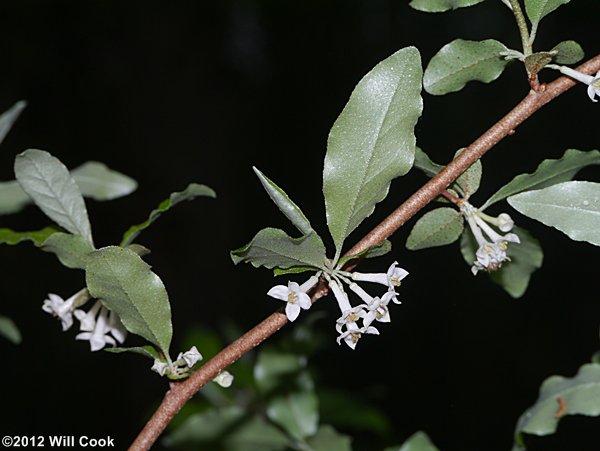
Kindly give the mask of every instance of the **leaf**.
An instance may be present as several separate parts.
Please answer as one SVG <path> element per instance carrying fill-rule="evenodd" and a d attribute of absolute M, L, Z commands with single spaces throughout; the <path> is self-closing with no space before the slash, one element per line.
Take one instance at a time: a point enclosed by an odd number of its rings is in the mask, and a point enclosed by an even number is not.
<path fill-rule="evenodd" d="M 535 404 L 524 412 L 518 420 L 515 432 L 515 450 L 526 449 L 519 445 L 522 441 L 521 433 L 526 433 L 540 436 L 552 434 L 556 431 L 560 419 L 566 415 L 578 415 L 596 416 L 600 415 L 600 365 L 594 364 L 585 364 L 580 369 L 577 375 L 571 379 L 560 376 L 552 376 L 544 381 L 541 387 L 539 396 Z"/>
<path fill-rule="evenodd" d="M 424 432 L 418 431 L 409 438 L 402 446 L 386 448 L 384 451 L 439 451 Z"/>
<path fill-rule="evenodd" d="M 20 186 L 17 181 L 10 181 L 6 182 L 0 182 L 0 215 L 15 213 L 22 209 L 31 202 L 31 198 L 26 194 Z"/>
<path fill-rule="evenodd" d="M 338 263 L 338 267 L 342 267 L 349 261 L 355 259 L 362 259 L 375 258 L 384 255 L 388 253 L 392 250 L 392 243 L 388 240 L 384 240 L 382 243 L 368 247 L 368 248 L 356 254 L 341 258 Z"/>
<path fill-rule="evenodd" d="M 557 52 L 553 59 L 556 63 L 565 65 L 574 64 L 580 61 L 584 58 L 585 54 L 581 46 L 577 42 L 572 40 L 570 40 L 561 42 L 554 47 L 550 52 Z"/>
<path fill-rule="evenodd" d="M 462 214 L 453 208 L 445 208 L 438 208 L 427 213 L 418 220 L 411 231 L 406 243 L 406 247 L 410 250 L 416 250 L 433 247 L 443 246 L 455 242 L 460 236 L 464 227 Z"/>
<path fill-rule="evenodd" d="M 187 200 L 191 200 L 199 196 L 205 196 L 215 198 L 216 196 L 215 192 L 207 186 L 195 183 L 191 183 L 182 192 L 175 192 L 170 195 L 169 198 L 161 202 L 157 208 L 151 212 L 148 219 L 142 223 L 130 227 L 125 233 L 121 242 L 121 246 L 126 246 L 132 243 L 142 231 L 146 229 L 164 213 L 179 203 Z"/>
<path fill-rule="evenodd" d="M 323 175 L 323 187 L 328 225 L 336 247 L 336 261 L 340 254 L 344 240 L 364 219 L 372 214 L 376 204 L 387 196 L 391 180 L 408 172 L 413 165 L 415 144 L 414 128 L 422 110 L 421 87 L 422 72 L 419 51 L 412 46 L 400 50 L 380 63 L 359 82 L 346 105 L 330 131 Z"/>
<path fill-rule="evenodd" d="M 124 248 L 113 246 L 109 246 L 93 252 L 89 255 L 86 270 L 86 282 L 90 293 L 94 298 L 101 299 L 111 310 L 115 311 L 128 331 L 141 336 L 157 346 L 167 355 L 172 336 L 171 313 L 167 292 L 162 281 L 134 251 Z"/>
<path fill-rule="evenodd" d="M 335 430 L 332 426 L 326 425 L 321 425 L 316 434 L 306 440 L 308 445 L 312 451 L 352 451 L 351 444 L 351 439 L 349 436 L 341 434 Z"/>
<path fill-rule="evenodd" d="M 31 241 L 38 247 L 42 245 L 47 238 L 58 231 L 55 227 L 47 227 L 46 228 L 35 231 L 18 232 L 7 228 L 0 228 L 0 244 L 16 245 L 24 241 Z"/>
<path fill-rule="evenodd" d="M 568 149 L 560 159 L 545 159 L 537 168 L 534 173 L 517 175 L 515 178 L 501 188 L 487 200 L 480 209 L 482 211 L 497 202 L 523 191 L 535 190 L 543 188 L 563 182 L 571 180 L 577 172 L 587 166 L 600 164 L 600 154 L 597 150 L 587 151 L 581 151 L 573 149 Z"/>
<path fill-rule="evenodd" d="M 272 181 L 268 178 L 259 170 L 255 166 L 253 169 L 269 196 L 282 212 L 298 229 L 303 235 L 307 235 L 314 230 L 306 217 L 297 205 L 289 198 L 287 194 Z"/>
<path fill-rule="evenodd" d="M 532 54 L 525 57 L 524 62 L 528 72 L 530 79 L 537 76 L 539 72 L 553 60 L 554 56 L 553 52 L 537 52 Z"/>
<path fill-rule="evenodd" d="M 23 189 L 47 216 L 69 232 L 83 236 L 92 246 L 93 244 L 90 225 L 85 204 L 80 191 L 66 167 L 56 158 L 47 152 L 34 149 L 29 149 L 15 157 L 15 173 L 17 180 Z"/>
<path fill-rule="evenodd" d="M 299 441 L 313 435 L 317 432 L 319 418 L 318 407 L 318 399 L 314 393 L 310 392 L 297 392 L 274 398 L 268 404 L 266 411 L 268 418 L 282 427 L 293 437 Z"/>
<path fill-rule="evenodd" d="M 259 390 L 264 394 L 270 393 L 283 384 L 285 379 L 294 376 L 306 367 L 306 358 L 295 354 L 265 350 L 259 353 L 254 369 L 254 379 Z"/>
<path fill-rule="evenodd" d="M 283 230 L 272 228 L 265 228 L 257 233 L 249 244 L 230 253 L 232 259 L 235 265 L 241 262 L 251 263 L 255 267 L 264 266 L 271 269 L 276 267 L 284 269 L 296 266 L 319 268 L 323 267 L 325 259 L 325 248 L 319 236 L 314 232 L 296 239 L 289 237 Z"/>
<path fill-rule="evenodd" d="M 0 115 L 0 144 L 2 142 L 10 130 L 24 108 L 26 107 L 27 103 L 24 101 L 18 101 L 8 110 Z"/>
<path fill-rule="evenodd" d="M 0 314 L 0 336 L 2 336 L 14 344 L 20 344 L 22 340 L 21 334 L 15 323 L 9 318 Z"/>
<path fill-rule="evenodd" d="M 75 235 L 58 232 L 50 235 L 41 245 L 42 250 L 47 252 L 54 253 L 63 265 L 69 268 L 85 269 L 88 259 L 89 254 L 94 250 L 84 238 L 79 235 Z"/>
<path fill-rule="evenodd" d="M 444 167 L 444 166 L 433 162 L 425 152 L 420 148 L 416 146 L 415 152 L 415 156 L 414 167 L 422 171 L 431 178 L 438 174 Z"/>
<path fill-rule="evenodd" d="M 75 180 L 83 196 L 92 198 L 99 201 L 111 200 L 128 195 L 137 189 L 137 182 L 131 178 L 109 168 L 103 163 L 95 161 L 89 161 L 72 170 L 71 174 Z"/>
<path fill-rule="evenodd" d="M 479 81 L 488 83 L 499 77 L 508 63 L 501 54 L 508 50 L 503 44 L 495 40 L 471 41 L 457 39 L 446 45 L 432 58 L 425 71 L 423 82 L 425 90 L 431 95 L 441 95 L 461 90 L 469 81 Z"/>
<path fill-rule="evenodd" d="M 600 184 L 591 182 L 572 181 L 558 184 L 537 191 L 529 191 L 512 196 L 507 199 L 509 204 L 519 212 L 548 226 L 554 227 L 566 234 L 575 241 L 586 241 L 600 247 Z"/>
<path fill-rule="evenodd" d="M 292 266 L 294 267 L 286 268 L 273 268 L 273 272 L 275 276 L 285 275 L 292 274 L 298 274 L 311 271 L 315 271 L 315 267 L 305 266 Z"/>
<path fill-rule="evenodd" d="M 124 353 L 134 353 L 142 355 L 150 358 L 154 360 L 164 360 L 160 353 L 157 349 L 150 345 L 135 347 L 122 348 L 124 347 L 110 347 L 104 348 L 104 351 L 117 354 Z"/>
<path fill-rule="evenodd" d="M 542 18 L 555 10 L 562 5 L 570 2 L 570 0 L 524 0 L 525 8 L 528 17 L 532 25 L 531 35 L 535 36 L 538 25 Z"/>
<path fill-rule="evenodd" d="M 164 439 L 164 445 L 170 447 L 179 447 L 186 444 L 196 445 L 195 449 L 234 451 L 271 451 L 288 449 L 290 441 L 284 433 L 258 416 L 249 417 L 239 406 L 229 406 L 221 408 L 213 408 L 190 416 L 175 430 Z"/>
<path fill-rule="evenodd" d="M 442 12 L 453 10 L 464 7 L 468 7 L 480 3 L 485 0 L 412 0 L 409 6 L 420 11 L 433 13 Z"/>
<path fill-rule="evenodd" d="M 510 243 L 507 250 L 507 254 L 511 261 L 505 263 L 496 271 L 488 274 L 493 282 L 499 285 L 511 296 L 516 299 L 521 297 L 525 293 L 532 275 L 537 269 L 541 268 L 543 261 L 543 252 L 538 240 L 533 237 L 527 230 L 515 226 L 511 232 L 517 234 L 521 240 L 520 244 L 514 243 Z M 477 244 L 471 232 L 466 229 L 461 238 L 461 252 L 467 264 L 472 265 L 476 258 L 475 253 L 477 249 Z"/>

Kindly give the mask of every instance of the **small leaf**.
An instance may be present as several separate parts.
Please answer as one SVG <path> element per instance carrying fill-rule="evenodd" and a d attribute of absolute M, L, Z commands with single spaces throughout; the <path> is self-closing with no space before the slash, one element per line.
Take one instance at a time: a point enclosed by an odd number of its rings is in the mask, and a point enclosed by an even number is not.
<path fill-rule="evenodd" d="M 556 54 L 554 57 L 554 61 L 559 64 L 574 64 L 580 61 L 584 58 L 585 54 L 581 46 L 575 41 L 570 40 L 561 42 L 554 47 L 551 51 Z"/>
<path fill-rule="evenodd" d="M 320 269 L 324 265 L 325 257 L 325 248 L 321 239 L 315 232 L 296 239 L 289 237 L 283 230 L 272 228 L 265 228 L 256 234 L 250 243 L 243 247 L 231 252 L 231 257 L 235 265 L 241 262 L 251 263 L 255 267 L 264 266 L 271 269 L 276 267 L 282 269 L 298 266 L 304 267 L 309 266 Z"/>
<path fill-rule="evenodd" d="M 482 211 L 495 203 L 515 194 L 525 191 L 541 189 L 562 182 L 571 180 L 577 172 L 587 166 L 594 165 L 600 165 L 600 152 L 596 150 L 588 151 L 581 151 L 573 149 L 568 149 L 560 159 L 546 159 L 540 164 L 534 173 L 517 175 L 515 178 L 501 188 L 487 200 L 480 209 Z"/>
<path fill-rule="evenodd" d="M 600 247 L 600 184 L 591 182 L 572 181 L 558 184 L 540 190 L 524 192 L 507 198 L 508 203 L 519 212 L 548 226 L 554 227 L 566 234 L 575 241 L 586 241 Z"/>
<path fill-rule="evenodd" d="M 0 244 L 16 245 L 24 241 L 31 241 L 38 247 L 42 245 L 47 238 L 59 230 L 54 227 L 47 227 L 43 229 L 35 231 L 18 232 L 7 228 L 0 228 Z"/>
<path fill-rule="evenodd" d="M 432 95 L 441 95 L 461 90 L 469 81 L 479 81 L 488 83 L 499 77 L 508 63 L 501 54 L 508 50 L 503 44 L 495 40 L 471 41 L 457 39 L 443 47 L 431 60 L 425 71 L 423 82 L 425 90 Z"/>
<path fill-rule="evenodd" d="M 307 235 L 313 231 L 313 229 L 306 217 L 297 205 L 289 198 L 287 194 L 272 181 L 268 178 L 259 170 L 255 166 L 253 169 L 269 196 L 282 212 L 298 229 L 303 235 Z"/>
<path fill-rule="evenodd" d="M 89 254 L 94 250 L 85 239 L 79 235 L 75 235 L 58 232 L 50 235 L 41 245 L 42 250 L 47 252 L 54 253 L 63 265 L 69 268 L 85 269 Z"/>
<path fill-rule="evenodd" d="M 283 385 L 287 379 L 296 375 L 306 367 L 306 358 L 295 354 L 268 350 L 264 350 L 259 353 L 254 369 L 254 379 L 259 390 L 264 394 L 268 394 L 272 392 Z"/>
<path fill-rule="evenodd" d="M 126 348 L 120 347 L 110 347 L 104 348 L 104 351 L 117 354 L 124 353 L 134 353 L 142 355 L 154 360 L 162 360 L 164 358 L 156 348 L 150 345 L 138 347 L 130 347 Z"/>
<path fill-rule="evenodd" d="M 0 215 L 16 213 L 21 210 L 31 202 L 31 198 L 26 194 L 20 186 L 17 181 L 10 181 L 6 182 L 0 182 Z"/>
<path fill-rule="evenodd" d="M 414 128 L 422 110 L 421 87 L 422 72 L 419 52 L 415 47 L 408 47 L 400 50 L 380 63 L 359 82 L 346 105 L 330 131 L 323 175 L 323 190 L 325 199 L 327 222 L 336 247 L 336 261 L 340 254 L 344 240 L 364 219 L 372 214 L 376 204 L 387 196 L 391 180 L 408 172 L 413 165 L 415 144 Z"/>
<path fill-rule="evenodd" d="M 384 255 L 388 253 L 392 250 L 392 243 L 388 240 L 384 240 L 381 244 L 375 245 L 369 247 L 361 252 L 360 253 L 341 258 L 338 263 L 338 267 L 342 267 L 349 261 L 355 259 L 362 259 L 375 258 Z"/>
<path fill-rule="evenodd" d="M 466 198 L 467 198 L 474 194 L 479 188 L 482 175 L 482 164 L 480 160 L 478 160 L 474 163 L 456 179 L 456 183 L 461 189 Z M 465 149 L 461 149 L 455 153 L 454 158 L 457 158 Z"/>
<path fill-rule="evenodd" d="M 306 441 L 312 451 L 352 451 L 351 444 L 351 439 L 349 436 L 341 434 L 335 430 L 332 426 L 326 425 L 321 425 L 315 435 L 307 439 Z"/>
<path fill-rule="evenodd" d="M 537 52 L 530 55 L 525 58 L 524 63 L 531 78 L 537 76 L 540 71 L 547 65 L 553 61 L 554 55 L 552 52 Z"/>
<path fill-rule="evenodd" d="M 560 419 L 566 415 L 579 415 L 596 416 L 600 415 L 600 365 L 594 364 L 586 364 L 581 367 L 577 375 L 571 379 L 560 376 L 552 376 L 544 381 L 541 387 L 539 396 L 535 404 L 524 412 L 518 420 L 515 432 L 515 450 L 523 449 L 521 433 L 526 433 L 541 436 L 552 434 L 556 431 Z"/>
<path fill-rule="evenodd" d="M 18 101 L 8 110 L 0 115 L 0 143 L 1 143 L 10 130 L 24 108 L 26 107 L 27 103 L 24 101 Z"/>
<path fill-rule="evenodd" d="M 2 336 L 14 344 L 20 344 L 22 340 L 21 334 L 15 323 L 9 318 L 0 314 L 0 336 Z"/>
<path fill-rule="evenodd" d="M 420 431 L 411 436 L 402 446 L 399 446 L 387 448 L 383 451 L 439 451 L 424 432 Z"/>
<path fill-rule="evenodd" d="M 88 257 L 88 263 L 86 269 L 86 280 L 89 292 L 94 298 L 101 299 L 110 309 L 115 311 L 128 331 L 141 336 L 157 346 L 167 355 L 172 336 L 171 313 L 167 292 L 162 281 L 136 253 L 129 249 L 113 246 L 109 246 L 93 252 Z"/>
<path fill-rule="evenodd" d="M 318 399 L 316 395 L 310 392 L 298 392 L 274 398 L 269 403 L 266 411 L 268 418 L 282 427 L 293 437 L 299 441 L 313 435 L 317 432 L 319 418 L 318 407 Z"/>
<path fill-rule="evenodd" d="M 420 11 L 433 13 L 442 12 L 453 10 L 464 7 L 468 7 L 482 2 L 485 0 L 412 0 L 409 6 Z"/>
<path fill-rule="evenodd" d="M 406 247 L 410 250 L 415 250 L 446 245 L 455 242 L 460 236 L 464 227 L 464 223 L 462 215 L 455 208 L 438 208 L 427 213 L 420 218 L 414 226 L 406 242 Z"/>
<path fill-rule="evenodd" d="M 535 33 L 542 18 L 555 10 L 562 5 L 570 2 L 570 0 L 524 0 L 526 13 L 532 24 L 532 35 L 535 36 Z"/>
<path fill-rule="evenodd" d="M 17 156 L 15 160 L 15 173 L 17 180 L 23 189 L 47 216 L 69 232 L 83 236 L 92 246 L 93 244 L 90 225 L 85 204 L 80 191 L 66 167 L 56 158 L 47 152 L 30 148 Z"/>
<path fill-rule="evenodd" d="M 420 148 L 416 146 L 415 152 L 415 156 L 414 167 L 420 170 L 424 173 L 431 178 L 438 174 L 444 167 L 444 166 L 433 162 L 425 152 Z"/>
<path fill-rule="evenodd" d="M 72 170 L 71 174 L 75 180 L 83 196 L 92 198 L 99 201 L 111 200 L 128 195 L 137 189 L 137 182 L 131 178 L 109 168 L 103 163 L 95 161 L 89 161 Z"/>
<path fill-rule="evenodd" d="M 146 229 L 164 213 L 179 203 L 187 200 L 191 200 L 199 196 L 216 197 L 215 192 L 207 186 L 195 183 L 190 183 L 184 191 L 172 193 L 169 198 L 161 202 L 157 208 L 151 212 L 148 219 L 142 223 L 131 227 L 126 231 L 121 242 L 121 246 L 126 246 L 132 243 L 142 231 Z"/>

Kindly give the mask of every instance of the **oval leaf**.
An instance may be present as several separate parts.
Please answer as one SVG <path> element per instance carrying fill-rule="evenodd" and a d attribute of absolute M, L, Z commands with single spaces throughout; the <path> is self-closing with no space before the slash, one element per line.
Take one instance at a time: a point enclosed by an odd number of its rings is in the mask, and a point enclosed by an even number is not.
<path fill-rule="evenodd" d="M 157 346 L 167 355 L 172 336 L 171 313 L 167 292 L 162 281 L 136 253 L 128 249 L 114 246 L 110 246 L 91 253 L 88 258 L 88 263 L 86 269 L 86 281 L 89 292 L 94 298 L 101 299 L 109 308 L 117 313 L 123 324 L 130 332 L 141 336 Z"/>
<path fill-rule="evenodd" d="M 576 42 L 572 40 L 564 41 L 555 46 L 551 51 L 557 53 L 554 57 L 554 61 L 559 64 L 574 64 L 580 61 L 584 58 L 585 54 L 581 46 Z"/>
<path fill-rule="evenodd" d="M 75 180 L 83 196 L 92 198 L 99 201 L 111 200 L 128 195 L 137 189 L 137 182 L 131 178 L 109 168 L 103 163 L 95 161 L 89 161 L 72 170 L 71 174 Z"/>
<path fill-rule="evenodd" d="M 352 451 L 351 443 L 351 439 L 349 436 L 338 433 L 334 428 L 328 425 L 320 426 L 316 434 L 306 440 L 309 447 L 312 451 Z"/>
<path fill-rule="evenodd" d="M 524 215 L 537 220 L 547 225 L 555 228 L 566 234 L 575 241 L 586 241 L 600 247 L 600 184 L 591 182 L 572 181 L 555 185 L 541 190 L 529 191 L 509 197 L 508 202 L 511 206 Z"/>
<path fill-rule="evenodd" d="M 268 418 L 282 427 L 293 437 L 298 440 L 301 440 L 316 433 L 319 419 L 318 406 L 318 398 L 314 393 L 308 392 L 299 392 L 297 393 L 291 393 L 285 396 L 276 397 L 270 401 L 266 411 Z"/>
<path fill-rule="evenodd" d="M 0 144 L 2 142 L 10 130 L 22 111 L 27 105 L 25 101 L 18 101 L 8 110 L 1 115 L 0 116 Z"/>
<path fill-rule="evenodd" d="M 199 196 L 216 197 L 215 192 L 207 186 L 195 183 L 190 183 L 184 191 L 172 193 L 169 198 L 160 203 L 158 207 L 151 212 L 148 219 L 142 223 L 131 227 L 126 231 L 121 242 L 121 246 L 126 246 L 132 243 L 142 231 L 146 229 L 164 213 L 179 203 L 187 200 L 191 200 Z"/>
<path fill-rule="evenodd" d="M 10 181 L 6 182 L 0 182 L 0 215 L 16 213 L 21 210 L 31 202 L 31 198 L 26 194 L 20 186 L 17 181 Z"/>
<path fill-rule="evenodd" d="M 488 199 L 480 209 L 482 211 L 495 203 L 520 192 L 539 189 L 570 180 L 575 176 L 578 171 L 587 166 L 600 164 L 600 154 L 597 150 L 587 151 L 581 151 L 573 149 L 568 149 L 560 159 L 549 159 L 542 161 L 534 173 L 517 175 L 514 179 L 500 189 Z"/>
<path fill-rule="evenodd" d="M 464 225 L 463 217 L 460 212 L 453 208 L 438 208 L 427 213 L 420 218 L 414 226 L 406 242 L 406 247 L 411 250 L 415 250 L 446 245 L 452 243 L 458 239 L 463 231 Z"/>
<path fill-rule="evenodd" d="M 58 232 L 50 235 L 43 243 L 41 247 L 43 251 L 54 253 L 63 265 L 69 268 L 86 269 L 87 260 L 89 255 L 94 249 L 79 235 L 75 235 Z"/>
<path fill-rule="evenodd" d="M 538 25 L 542 18 L 555 10 L 562 5 L 570 2 L 570 0 L 524 0 L 525 7 L 527 15 L 532 24 L 532 28 L 531 35 L 535 36 Z"/>
<path fill-rule="evenodd" d="M 474 163 L 456 179 L 456 182 L 461 189 L 466 198 L 467 198 L 474 194 L 479 188 L 482 175 L 482 164 L 480 160 L 478 160 Z M 464 149 L 459 149 L 461 150 L 457 151 L 454 157 L 455 158 L 462 153 Z"/>
<path fill-rule="evenodd" d="M 0 314 L 0 336 L 4 337 L 11 342 L 15 344 L 20 344 L 22 340 L 21 334 L 15 323 L 9 318 Z"/>
<path fill-rule="evenodd" d="M 313 229 L 306 217 L 297 205 L 289 198 L 287 194 L 272 181 L 268 178 L 259 170 L 255 166 L 253 169 L 269 196 L 282 212 L 298 229 L 302 234 L 307 235 L 313 231 Z"/>
<path fill-rule="evenodd" d="M 427 12 L 437 13 L 438 12 L 443 12 L 460 8 L 467 7 L 483 2 L 485 0 L 412 0 L 409 5 L 413 8 L 420 11 Z"/>
<path fill-rule="evenodd" d="M 241 262 L 251 263 L 255 267 L 264 266 L 271 269 L 276 267 L 285 269 L 297 266 L 303 267 L 310 266 L 319 269 L 323 267 L 325 259 L 325 248 L 321 239 L 315 232 L 296 239 L 290 237 L 283 230 L 272 228 L 265 228 L 259 232 L 248 245 L 231 252 L 231 257 L 235 265 Z"/>
<path fill-rule="evenodd" d="M 524 412 L 519 419 L 515 431 L 515 450 L 524 449 L 520 435 L 523 432 L 540 436 L 547 435 L 554 433 L 561 418 L 567 415 L 581 415 L 596 416 L 600 415 L 600 364 L 587 364 L 581 367 L 577 375 L 571 379 L 560 376 L 552 376 L 544 381 L 541 387 L 539 396 L 535 404 Z"/>
<path fill-rule="evenodd" d="M 501 54 L 508 50 L 503 44 L 495 40 L 471 41 L 457 39 L 443 47 L 431 60 L 425 71 L 423 82 L 425 90 L 432 95 L 441 95 L 461 90 L 469 81 L 479 81 L 488 83 L 499 77 L 508 63 Z"/>
<path fill-rule="evenodd" d="M 36 204 L 47 216 L 69 232 L 80 235 L 93 245 L 90 225 L 84 200 L 78 187 L 66 167 L 56 158 L 47 152 L 41 150 L 29 149 L 17 156 L 15 160 L 15 175 L 20 185 Z"/>
<path fill-rule="evenodd" d="M 339 256 L 345 238 L 367 217 L 374 211 L 375 205 L 386 197 L 391 180 L 408 172 L 414 161 L 415 144 L 414 127 L 422 111 L 421 86 L 422 71 L 419 52 L 413 46 L 400 50 L 380 63 L 359 82 L 344 109 L 332 127 L 328 141 L 328 148 L 324 164 L 323 187 L 328 225 L 336 247 L 336 261 Z"/>

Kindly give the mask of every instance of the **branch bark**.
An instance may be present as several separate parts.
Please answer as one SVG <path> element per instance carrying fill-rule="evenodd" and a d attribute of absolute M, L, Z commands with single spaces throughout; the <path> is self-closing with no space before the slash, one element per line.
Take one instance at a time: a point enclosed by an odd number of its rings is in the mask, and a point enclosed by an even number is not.
<path fill-rule="evenodd" d="M 575 85 L 576 82 L 566 77 L 562 77 L 536 91 L 532 91 L 511 111 L 468 147 L 455 159 L 409 198 L 345 254 L 356 254 L 385 240 L 431 201 L 438 196 L 467 169 L 506 136 L 513 134 L 515 129 L 539 109 Z M 161 404 L 131 446 L 130 451 L 148 450 L 158 438 L 172 419 L 189 399 L 222 371 L 252 349 L 283 327 L 288 321 L 286 316 L 279 310 L 271 315 L 216 355 L 185 381 L 172 383 Z M 593 75 L 600 70 L 600 54 L 576 68 L 582 72 Z M 321 283 L 312 297 L 314 301 L 327 294 L 327 287 Z"/>

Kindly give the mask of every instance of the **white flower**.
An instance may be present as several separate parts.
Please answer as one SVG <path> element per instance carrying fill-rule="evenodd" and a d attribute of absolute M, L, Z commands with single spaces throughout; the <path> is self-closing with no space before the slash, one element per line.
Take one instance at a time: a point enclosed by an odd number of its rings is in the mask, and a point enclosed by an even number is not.
<path fill-rule="evenodd" d="M 227 388 L 231 386 L 233 382 L 234 378 L 232 374 L 227 371 L 223 371 L 217 375 L 213 380 L 213 382 L 217 383 L 219 385 L 224 388 Z"/>
<path fill-rule="evenodd" d="M 107 323 L 108 319 L 108 309 L 101 307 L 100 312 L 95 321 L 94 327 L 91 332 L 84 332 L 77 335 L 75 340 L 89 340 L 91 349 L 92 352 L 100 350 L 108 344 L 115 346 L 116 344 L 115 340 L 107 334 L 111 330 Z"/>
<path fill-rule="evenodd" d="M 381 322 L 391 322 L 388 306 L 390 300 L 395 300 L 395 293 L 387 291 L 381 298 L 375 297 L 368 305 L 368 311 L 363 320 L 364 327 L 368 327 L 375 320 Z"/>
<path fill-rule="evenodd" d="M 103 348 L 108 344 L 116 347 L 116 343 L 123 343 L 127 335 L 127 331 L 120 320 L 117 314 L 102 305 L 101 301 L 97 301 L 88 312 L 79 309 L 74 311 L 74 315 L 80 322 L 80 330 L 83 332 L 76 336 L 76 340 L 89 340 L 92 352 Z"/>
<path fill-rule="evenodd" d="M 75 296 L 72 297 L 65 301 L 58 295 L 51 293 L 47 296 L 49 297 L 43 303 L 42 310 L 59 318 L 61 321 L 63 331 L 67 330 L 73 325 L 72 311 L 73 303 Z"/>
<path fill-rule="evenodd" d="M 123 325 L 118 315 L 114 311 L 110 311 L 107 326 L 110 332 L 117 342 L 122 343 L 124 342 L 127 335 L 127 330 Z"/>
<path fill-rule="evenodd" d="M 188 368 L 192 368 L 197 362 L 203 359 L 202 356 L 194 345 L 190 350 L 179 354 L 176 363 L 185 363 Z"/>
<path fill-rule="evenodd" d="M 376 273 L 368 274 L 356 272 L 353 272 L 351 276 L 353 280 L 360 281 L 364 281 L 382 284 L 388 287 L 389 291 L 395 291 L 396 287 L 400 286 L 401 282 L 409 273 L 404 269 L 397 267 L 398 263 L 394 262 L 388 269 L 387 273 Z M 395 299 L 394 302 L 398 302 Z"/>
<path fill-rule="evenodd" d="M 588 75 L 565 66 L 549 65 L 547 66 L 558 70 L 562 73 L 576 80 L 588 85 L 587 93 L 590 98 L 593 102 L 598 102 L 595 98 L 596 96 L 600 96 L 600 71 L 597 72 L 595 76 Z"/>
<path fill-rule="evenodd" d="M 341 317 L 336 320 L 336 329 L 338 333 L 342 333 L 344 326 L 348 327 L 348 324 L 352 324 L 356 325 L 359 320 L 367 315 L 366 310 L 365 312 L 366 305 L 359 305 L 359 306 L 348 309 L 343 312 Z"/>
<path fill-rule="evenodd" d="M 347 330 L 341 334 L 337 339 L 338 344 L 341 344 L 342 339 L 351 349 L 354 350 L 358 341 L 362 336 L 364 334 L 372 334 L 379 335 L 379 331 L 375 327 L 369 326 L 359 328 L 356 323 L 350 322 L 347 325 Z"/>
<path fill-rule="evenodd" d="M 160 376 L 164 376 L 166 373 L 168 368 L 168 364 L 165 362 L 155 359 L 152 368 L 151 366 L 151 370 L 157 372 Z"/>
<path fill-rule="evenodd" d="M 289 281 L 287 287 L 283 285 L 278 285 L 270 289 L 267 294 L 272 297 L 286 302 L 287 304 L 285 310 L 287 318 L 293 322 L 299 315 L 301 309 L 309 309 L 312 305 L 310 297 L 302 290 L 298 283 Z"/>
<path fill-rule="evenodd" d="M 87 313 L 84 311 L 79 309 L 74 311 L 74 315 L 80 322 L 80 331 L 93 331 L 95 327 L 96 323 L 96 317 L 98 312 L 102 306 L 101 302 L 97 301 Z"/>

